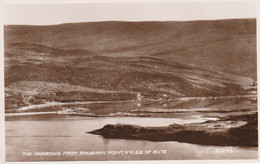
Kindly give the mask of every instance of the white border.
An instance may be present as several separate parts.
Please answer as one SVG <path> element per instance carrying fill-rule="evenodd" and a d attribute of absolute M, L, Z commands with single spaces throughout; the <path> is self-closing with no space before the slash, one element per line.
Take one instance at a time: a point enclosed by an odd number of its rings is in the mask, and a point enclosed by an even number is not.
<path fill-rule="evenodd" d="M 4 113 L 5 115 L 4 98 L 4 36 L 3 23 L 4 7 L 3 3 L 4 4 L 3 0 L 0 0 L 0 78 L 1 76 L 0 83 L 0 163 L 4 163 L 5 159 L 5 118 Z"/>
<path fill-rule="evenodd" d="M 173 2 L 228 2 L 249 2 L 249 1 L 253 2 L 258 0 L 4 0 L 7 2 L 5 3 L 14 4 L 55 4 L 62 3 L 60 4 L 69 3 L 156 3 Z"/>
<path fill-rule="evenodd" d="M 259 44 L 260 36 L 260 32 L 259 34 L 260 28 L 259 20 L 260 18 L 260 1 L 258 1 L 256 0 L 256 15 L 257 21 L 256 19 L 257 26 L 256 30 L 257 44 L 256 43 L 257 47 L 256 46 L 257 50 L 257 85 L 258 83 L 257 87 L 258 107 L 258 161 L 260 157 L 259 142 L 260 144 L 260 134 L 259 130 L 260 124 L 260 116 L 259 111 L 260 103 L 259 99 L 260 91 L 259 85 L 260 79 L 259 80 L 260 70 L 259 66 L 260 60 L 259 55 L 258 53 L 260 49 L 260 42 Z"/>

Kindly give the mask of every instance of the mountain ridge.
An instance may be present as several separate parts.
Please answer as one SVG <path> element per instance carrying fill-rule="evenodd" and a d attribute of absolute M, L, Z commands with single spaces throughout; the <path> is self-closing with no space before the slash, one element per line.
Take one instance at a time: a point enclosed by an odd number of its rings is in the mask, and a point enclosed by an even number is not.
<path fill-rule="evenodd" d="M 103 22 L 77 23 L 48 26 L 5 26 L 5 46 L 14 43 L 34 43 L 55 48 L 68 49 L 81 49 L 105 56 L 119 56 L 123 57 L 140 56 L 153 56 L 164 59 L 181 63 L 192 64 L 196 66 L 211 70 L 216 70 L 232 74 L 240 75 L 256 79 L 256 19 L 232 19 L 230 20 L 198 21 L 178 22 Z"/>

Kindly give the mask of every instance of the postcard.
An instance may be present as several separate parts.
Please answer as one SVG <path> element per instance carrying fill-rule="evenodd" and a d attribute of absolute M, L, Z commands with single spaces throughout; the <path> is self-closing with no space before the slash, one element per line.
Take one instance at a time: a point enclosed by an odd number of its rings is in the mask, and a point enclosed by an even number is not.
<path fill-rule="evenodd" d="M 58 162 L 80 163 L 97 162 L 157 162 L 206 162 L 231 160 L 258 161 L 258 121 L 257 76 L 257 1 L 190 1 L 87 1 L 13 1 L 3 1 L 3 38 L 4 82 L 3 139 L 3 162 L 12 163 L 43 162 L 47 163 Z"/>

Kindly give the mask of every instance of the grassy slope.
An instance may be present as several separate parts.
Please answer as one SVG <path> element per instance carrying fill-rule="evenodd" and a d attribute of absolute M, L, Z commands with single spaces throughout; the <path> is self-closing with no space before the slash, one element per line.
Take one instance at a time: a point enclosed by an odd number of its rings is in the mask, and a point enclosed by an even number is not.
<path fill-rule="evenodd" d="M 120 93 L 120 96 L 112 96 L 115 99 L 133 99 L 138 91 L 150 98 L 157 98 L 166 93 L 172 98 L 190 96 L 211 96 L 245 94 L 243 88 L 251 85 L 255 79 L 256 73 L 255 20 L 251 19 L 241 20 L 203 21 L 187 22 L 110 22 L 67 24 L 52 26 L 5 26 L 5 84 L 8 92 L 12 95 L 14 91 L 18 92 L 12 99 L 16 98 L 22 106 L 20 93 L 31 95 L 44 94 L 39 97 L 54 100 L 47 93 L 61 94 L 58 100 L 62 101 L 87 100 L 102 100 L 106 97 L 110 97 L 112 92 Z M 67 89 L 69 94 L 61 93 L 62 87 L 65 93 Z M 40 88 L 45 88 L 46 94 Z M 90 93 L 92 96 L 82 96 Z M 27 94 L 31 90 L 36 92 Z M 67 88 L 77 88 L 71 90 Z M 220 72 L 232 73 L 226 74 Z"/>
<path fill-rule="evenodd" d="M 202 21 L 180 22 L 100 22 L 56 25 L 57 26 L 5 26 L 5 43 L 35 43 L 52 47 L 66 49 L 84 49 L 100 55 L 119 56 L 157 56 L 161 58 L 182 63 L 196 65 L 206 69 L 215 70 L 244 76 L 256 79 L 256 19 L 238 19 L 236 20 Z"/>

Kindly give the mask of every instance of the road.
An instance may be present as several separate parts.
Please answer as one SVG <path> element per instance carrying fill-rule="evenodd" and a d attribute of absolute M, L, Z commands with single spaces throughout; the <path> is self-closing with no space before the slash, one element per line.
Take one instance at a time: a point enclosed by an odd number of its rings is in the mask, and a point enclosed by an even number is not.
<path fill-rule="evenodd" d="M 251 98 L 255 98 L 258 96 L 256 95 L 236 95 L 232 96 L 221 96 L 213 97 L 215 96 L 205 97 L 183 97 L 178 99 L 181 100 L 204 100 L 213 99 L 217 99 L 232 98 L 244 98 L 246 97 Z"/>

